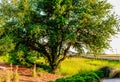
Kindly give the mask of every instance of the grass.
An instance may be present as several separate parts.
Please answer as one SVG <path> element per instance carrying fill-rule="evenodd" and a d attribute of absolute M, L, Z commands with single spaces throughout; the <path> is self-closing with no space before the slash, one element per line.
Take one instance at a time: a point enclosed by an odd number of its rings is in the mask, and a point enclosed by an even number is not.
<path fill-rule="evenodd" d="M 84 73 L 88 73 L 88 72 L 96 70 L 104 66 L 110 66 L 116 68 L 120 68 L 120 62 L 116 61 L 101 60 L 89 59 L 78 57 L 68 57 L 70 58 L 66 58 L 61 64 L 58 68 L 58 69 L 56 73 L 57 74 L 64 76 L 70 76 L 74 75 L 78 73 L 82 73 L 80 74 Z M 0 60 L 1 58 L 0 62 L 2 62 L 6 63 L 7 61 L 7 56 L 0 56 Z M 37 63 L 41 62 L 45 63 L 46 62 L 45 59 L 39 59 L 38 61 L 37 59 Z M 39 69 L 41 70 L 39 71 L 44 73 L 44 70 Z"/>
<path fill-rule="evenodd" d="M 56 73 L 58 74 L 66 76 L 71 76 L 75 74 L 79 73 L 83 74 L 81 73 L 85 73 L 96 70 L 104 66 L 110 66 L 116 68 L 120 68 L 120 62 L 116 61 L 101 60 L 90 59 L 82 58 L 78 57 L 80 58 L 73 57 L 72 58 L 68 58 L 64 61 L 63 61 L 59 67 L 59 71 Z"/>
<path fill-rule="evenodd" d="M 4 55 L 0 56 L 0 62 L 4 63 L 8 62 L 8 55 Z"/>

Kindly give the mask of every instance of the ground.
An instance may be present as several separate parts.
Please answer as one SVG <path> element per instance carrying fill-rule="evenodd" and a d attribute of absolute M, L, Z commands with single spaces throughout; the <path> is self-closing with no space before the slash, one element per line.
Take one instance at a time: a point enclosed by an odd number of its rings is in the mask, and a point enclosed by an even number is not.
<path fill-rule="evenodd" d="M 40 75 L 39 75 L 36 77 L 32 77 L 31 74 L 32 69 L 30 68 L 19 66 L 18 72 L 19 74 L 19 79 L 20 77 L 19 82 L 46 82 L 52 80 L 54 80 L 61 77 L 61 76 L 49 73 L 44 73 Z M 4 78 L 6 75 L 6 70 L 2 69 L 0 69 L 0 76 L 1 74 Z M 3 67 L 10 68 L 10 66 L 11 65 L 7 64 L 0 63 L 0 66 Z M 15 71 L 15 66 L 13 66 L 13 71 Z M 9 70 L 10 70 L 10 69 L 9 68 Z"/>

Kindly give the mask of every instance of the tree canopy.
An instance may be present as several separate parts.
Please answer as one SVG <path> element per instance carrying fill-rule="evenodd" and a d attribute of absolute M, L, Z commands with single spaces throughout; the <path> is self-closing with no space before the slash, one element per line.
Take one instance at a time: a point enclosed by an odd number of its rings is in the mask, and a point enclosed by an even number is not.
<path fill-rule="evenodd" d="M 109 41 L 110 37 L 116 34 L 118 29 L 119 30 L 117 17 L 112 13 L 111 12 L 112 6 L 105 0 L 2 0 L 0 4 L 0 52 L 16 53 L 19 57 L 21 53 L 22 54 L 24 55 L 30 53 L 35 53 L 39 54 L 45 58 L 48 62 L 50 67 L 54 70 L 59 64 L 59 63 L 65 59 L 71 47 L 75 49 L 77 52 L 82 53 L 86 50 L 87 50 L 94 53 L 99 53 L 109 46 Z"/>

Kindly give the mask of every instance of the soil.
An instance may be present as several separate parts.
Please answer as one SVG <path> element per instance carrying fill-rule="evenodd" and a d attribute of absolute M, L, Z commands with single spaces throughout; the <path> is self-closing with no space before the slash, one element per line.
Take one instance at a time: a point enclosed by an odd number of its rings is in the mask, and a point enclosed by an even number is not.
<path fill-rule="evenodd" d="M 57 79 L 57 78 L 61 78 L 62 76 L 54 74 L 48 73 L 47 72 L 37 75 L 37 77 L 32 77 L 31 73 L 32 69 L 30 68 L 25 67 L 21 66 L 18 67 L 19 78 L 19 82 L 45 82 L 53 80 L 51 81 L 53 81 Z M 7 71 L 5 70 L 8 70 L 14 72 L 16 70 L 16 66 L 11 66 L 13 67 L 12 71 L 10 66 L 11 65 L 7 64 L 0 63 L 0 76 L 4 77 L 5 79 L 7 72 L 6 74 Z"/>

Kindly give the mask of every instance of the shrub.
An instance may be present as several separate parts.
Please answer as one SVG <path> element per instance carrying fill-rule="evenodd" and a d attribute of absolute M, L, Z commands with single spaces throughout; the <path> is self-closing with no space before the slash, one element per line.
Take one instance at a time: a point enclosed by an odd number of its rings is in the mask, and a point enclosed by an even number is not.
<path fill-rule="evenodd" d="M 78 77 L 80 78 L 74 77 L 72 78 L 60 78 L 55 81 L 56 82 L 86 82 L 83 77 Z"/>
<path fill-rule="evenodd" d="M 13 63 L 15 65 L 22 65 L 30 67 L 35 63 L 36 63 L 37 58 L 38 59 L 37 55 L 39 54 L 34 51 L 30 50 L 24 45 L 20 45 L 19 44 L 18 49 L 15 50 L 17 51 L 11 52 L 11 54 L 9 56 L 9 60 L 8 61 L 9 63 Z"/>
<path fill-rule="evenodd" d="M 37 59 L 37 56 L 33 54 L 27 53 L 22 53 L 22 51 L 19 51 L 19 54 L 17 51 L 16 53 L 14 52 L 11 56 L 10 54 L 9 61 L 7 62 L 12 63 L 15 65 L 22 65 L 30 67 L 34 64 Z"/>
<path fill-rule="evenodd" d="M 104 74 L 103 71 L 99 70 L 93 72 L 98 76 L 100 77 L 98 78 L 104 78 Z"/>
<path fill-rule="evenodd" d="M 37 63 L 36 66 L 39 67 L 48 72 L 51 72 L 52 70 L 48 65 L 41 63 Z"/>
<path fill-rule="evenodd" d="M 83 77 L 75 78 L 76 77 L 72 78 L 65 79 L 65 82 L 86 82 Z"/>
<path fill-rule="evenodd" d="M 100 79 L 98 75 L 93 72 L 92 72 L 88 74 L 87 74 L 85 78 L 86 82 L 99 82 Z M 86 77 L 87 77 L 87 78 L 86 79 Z"/>
<path fill-rule="evenodd" d="M 86 82 L 100 82 L 98 81 L 94 78 L 90 76 L 86 76 L 84 77 L 85 81 Z"/>
<path fill-rule="evenodd" d="M 112 68 L 108 66 L 105 66 L 99 69 L 99 70 L 103 72 L 104 76 L 105 77 L 109 77 L 110 73 L 111 72 L 113 68 Z"/>
<path fill-rule="evenodd" d="M 93 72 L 91 72 L 87 74 L 78 74 L 71 77 L 65 78 L 61 78 L 56 80 L 55 82 L 100 82 L 100 79 L 98 75 Z"/>

